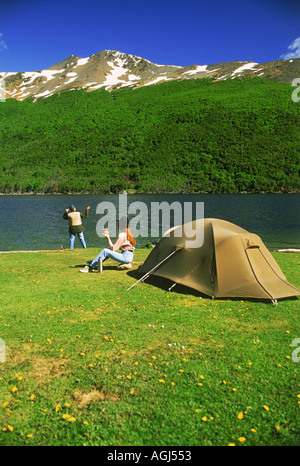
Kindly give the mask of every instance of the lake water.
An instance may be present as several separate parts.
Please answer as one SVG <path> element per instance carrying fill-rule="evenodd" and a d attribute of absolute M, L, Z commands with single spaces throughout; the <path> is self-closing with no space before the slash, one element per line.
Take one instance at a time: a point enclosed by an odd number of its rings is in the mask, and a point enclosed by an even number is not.
<path fill-rule="evenodd" d="M 84 212 L 86 206 L 91 205 L 90 215 L 83 221 L 85 229 L 85 237 L 88 247 L 97 247 L 101 248 L 107 244 L 105 239 L 98 236 L 95 228 L 102 215 L 96 213 L 97 205 L 105 201 L 113 203 L 118 213 L 119 195 L 1 195 L 0 200 L 0 251 L 23 250 L 55 250 L 61 247 L 68 248 L 68 223 L 62 217 L 65 210 L 70 204 L 74 204 L 80 212 Z M 197 203 L 204 203 L 204 217 L 209 218 L 220 218 L 231 222 L 253 233 L 258 234 L 270 250 L 281 248 L 300 248 L 300 194 L 227 194 L 175 195 L 171 194 L 155 195 L 127 195 L 127 202 L 128 208 L 133 202 L 140 201 L 150 208 L 152 202 L 167 202 L 171 205 L 174 201 L 191 203 L 195 212 Z M 149 226 L 149 237 L 137 237 L 137 247 L 142 247 L 149 241 L 153 242 L 158 241 L 160 237 L 151 237 L 151 229 Z M 77 236 L 74 244 L 77 249 L 81 247 Z"/>

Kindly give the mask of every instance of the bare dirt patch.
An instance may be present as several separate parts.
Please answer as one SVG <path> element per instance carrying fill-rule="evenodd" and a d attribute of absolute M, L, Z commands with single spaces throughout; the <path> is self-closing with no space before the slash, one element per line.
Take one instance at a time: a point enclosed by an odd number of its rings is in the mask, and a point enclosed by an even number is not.
<path fill-rule="evenodd" d="M 93 389 L 89 392 L 83 392 L 79 390 L 75 390 L 74 396 L 78 404 L 78 408 L 82 408 L 88 405 L 89 403 L 94 402 L 108 401 L 112 401 L 116 402 L 119 401 L 120 397 L 119 395 L 109 392 L 105 393 L 100 391 L 96 389 Z"/>

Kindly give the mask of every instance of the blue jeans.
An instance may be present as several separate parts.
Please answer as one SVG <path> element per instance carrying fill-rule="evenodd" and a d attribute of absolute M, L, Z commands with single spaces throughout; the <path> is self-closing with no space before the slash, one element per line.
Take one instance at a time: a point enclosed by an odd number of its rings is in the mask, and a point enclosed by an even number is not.
<path fill-rule="evenodd" d="M 92 268 L 96 268 L 98 264 L 98 262 L 100 258 L 104 261 L 110 258 L 121 263 L 130 263 L 133 259 L 133 251 L 125 251 L 121 252 L 113 251 L 109 248 L 105 248 L 91 261 L 90 266 Z"/>
<path fill-rule="evenodd" d="M 80 233 L 77 233 L 80 240 L 81 244 L 83 248 L 86 248 L 86 245 L 84 237 L 83 232 L 78 232 Z M 74 249 L 75 234 L 71 233 L 70 234 L 70 240 L 69 247 L 70 249 Z"/>

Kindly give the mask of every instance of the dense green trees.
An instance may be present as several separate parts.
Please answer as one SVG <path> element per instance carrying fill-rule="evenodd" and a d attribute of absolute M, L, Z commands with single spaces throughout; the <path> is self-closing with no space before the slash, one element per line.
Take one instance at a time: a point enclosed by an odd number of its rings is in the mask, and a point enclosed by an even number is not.
<path fill-rule="evenodd" d="M 112 93 L 102 90 L 90 92 L 80 91 L 71 91 L 58 94 L 36 103 L 30 99 L 20 102 L 10 99 L 0 104 L 0 193 L 22 192 L 88 192 L 92 193 L 129 191 L 148 192 L 233 192 L 290 191 L 299 190 L 300 105 L 291 100 L 292 86 L 261 78 L 214 82 L 208 79 L 173 82 L 133 89 L 116 90 Z"/>

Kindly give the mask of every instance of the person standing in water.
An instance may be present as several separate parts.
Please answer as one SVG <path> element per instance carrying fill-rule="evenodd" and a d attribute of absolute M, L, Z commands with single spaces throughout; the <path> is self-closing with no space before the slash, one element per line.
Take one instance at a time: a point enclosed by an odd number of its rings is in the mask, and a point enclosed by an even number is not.
<path fill-rule="evenodd" d="M 74 244 L 76 233 L 78 236 L 80 241 L 83 248 L 86 248 L 86 244 L 83 232 L 84 228 L 82 223 L 82 219 L 87 217 L 91 206 L 87 206 L 84 214 L 77 211 L 75 205 L 69 205 L 71 206 L 67 209 L 63 215 L 64 219 L 68 220 L 69 226 L 69 248 L 74 250 Z"/>

